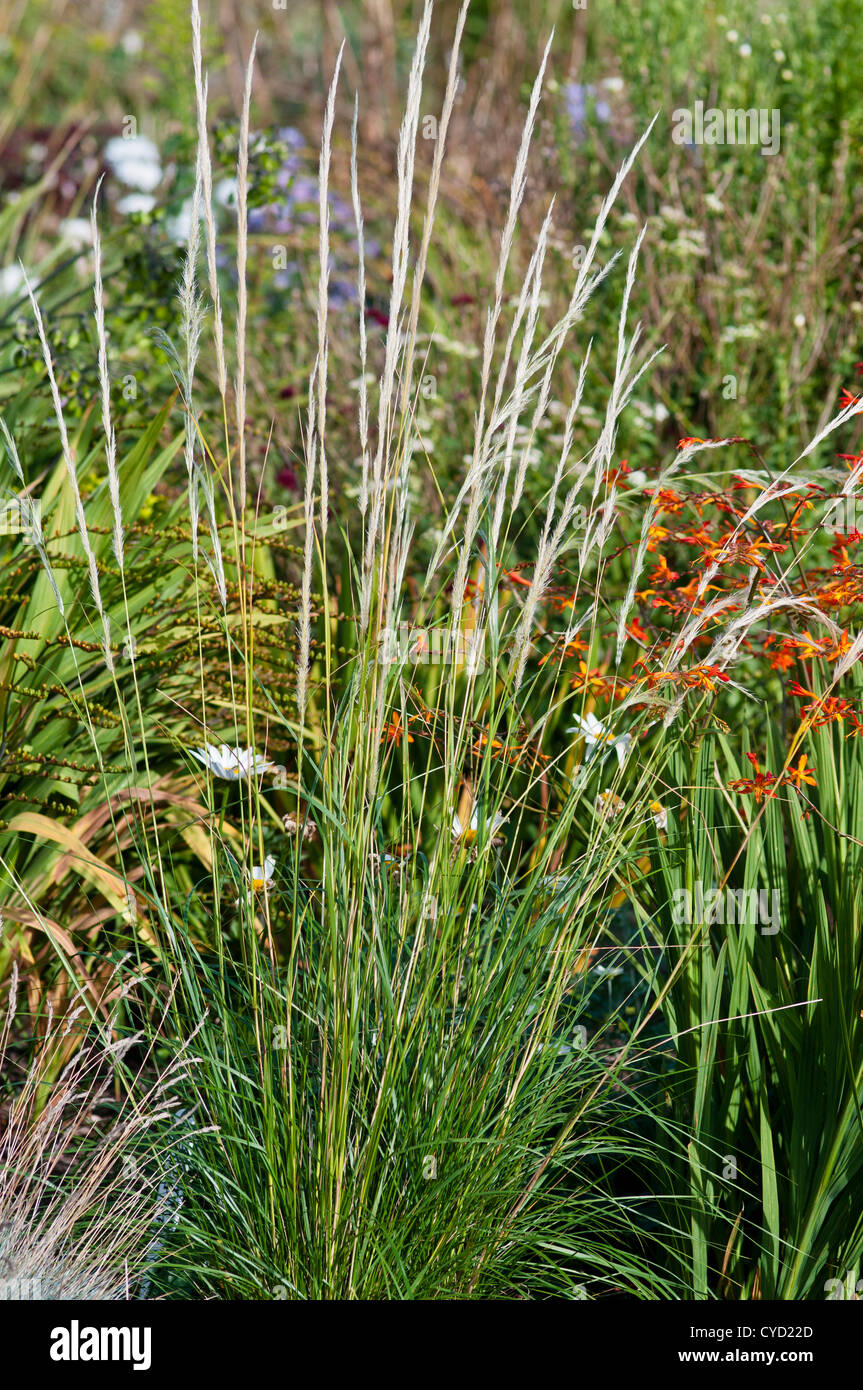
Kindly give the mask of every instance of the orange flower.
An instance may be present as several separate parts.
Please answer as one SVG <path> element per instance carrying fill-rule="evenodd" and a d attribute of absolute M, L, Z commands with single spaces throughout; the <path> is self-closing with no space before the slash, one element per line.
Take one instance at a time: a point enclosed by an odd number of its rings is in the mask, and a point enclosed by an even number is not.
<path fill-rule="evenodd" d="M 813 786 L 817 785 L 813 769 L 807 767 L 808 758 L 805 754 L 800 757 L 796 768 L 790 767 L 784 778 L 800 790 L 804 784 Z"/>
<path fill-rule="evenodd" d="M 850 649 L 852 644 L 846 629 L 840 635 L 836 642 L 829 646 L 823 653 L 825 660 L 833 662 L 846 655 Z"/>
<path fill-rule="evenodd" d="M 794 659 L 791 655 L 784 651 L 780 651 L 771 655 L 770 662 L 771 669 L 779 671 L 787 671 L 794 663 Z"/>
<path fill-rule="evenodd" d="M 650 579 L 653 584 L 666 583 L 672 583 L 679 578 L 679 573 L 670 569 L 665 556 L 661 555 L 658 563 L 651 574 Z"/>
<path fill-rule="evenodd" d="M 505 751 L 505 746 L 501 740 L 495 738 L 490 740 L 487 734 L 480 734 L 472 747 L 472 752 L 477 756 L 481 756 L 484 747 L 489 746 L 492 752 L 493 757 Z"/>
<path fill-rule="evenodd" d="M 811 697 L 813 703 L 805 706 L 802 712 L 808 724 L 816 728 L 821 727 L 833 722 L 843 722 L 852 712 L 849 700 L 828 696 L 817 696 L 815 692 L 805 689 L 796 681 L 790 683 L 789 692 L 798 697 Z"/>
<path fill-rule="evenodd" d="M 576 656 L 578 652 L 587 652 L 590 645 L 578 637 L 574 637 L 569 642 L 563 643 L 559 639 L 552 651 L 541 657 L 538 664 L 542 665 L 555 656 L 561 662 L 568 657 Z"/>
<path fill-rule="evenodd" d="M 532 580 L 522 578 L 517 569 L 502 571 L 502 578 L 507 579 L 512 583 L 527 587 L 531 587 Z"/>
<path fill-rule="evenodd" d="M 655 550 L 655 541 L 667 539 L 670 533 L 668 529 L 656 524 L 652 524 L 648 529 L 648 534 L 651 542 L 648 546 L 648 550 L 652 552 Z"/>
<path fill-rule="evenodd" d="M 730 677 L 714 665 L 709 666 L 696 666 L 682 673 L 683 684 L 688 688 L 704 688 L 715 694 L 715 681 L 728 682 Z"/>
<path fill-rule="evenodd" d="M 821 656 L 823 652 L 824 642 L 814 637 L 805 629 L 801 638 L 789 638 L 787 643 L 797 649 L 801 659 L 808 659 Z"/>
<path fill-rule="evenodd" d="M 602 695 L 608 693 L 611 685 L 605 679 L 599 669 L 588 670 L 585 661 L 579 661 L 579 674 L 572 677 L 570 685 L 574 691 L 581 691 L 585 690 Z"/>
<path fill-rule="evenodd" d="M 636 678 L 637 682 L 646 682 L 649 690 L 653 690 L 659 683 L 664 681 L 676 684 L 680 679 L 679 673 L 668 671 L 650 671 L 642 658 L 634 662 L 634 668 L 641 668 L 645 674 Z"/>
<path fill-rule="evenodd" d="M 655 494 L 647 493 L 653 497 L 657 512 L 679 513 L 683 508 L 687 499 L 671 489 L 658 489 Z"/>
<path fill-rule="evenodd" d="M 406 735 L 408 743 L 414 742 L 412 735 L 407 730 L 399 713 L 392 713 L 389 724 L 382 734 L 380 742 L 386 742 L 391 746 L 401 743 Z"/>
<path fill-rule="evenodd" d="M 604 480 L 607 486 L 611 487 L 632 470 L 625 458 L 616 468 L 611 468 L 606 470 L 604 476 Z"/>
<path fill-rule="evenodd" d="M 753 754 L 747 752 L 746 756 L 756 769 L 756 777 L 751 779 L 737 779 L 728 784 L 729 788 L 742 794 L 753 794 L 757 805 L 765 797 L 769 798 L 777 794 L 772 784 L 775 780 L 774 775 L 768 771 L 762 772 L 757 759 Z"/>

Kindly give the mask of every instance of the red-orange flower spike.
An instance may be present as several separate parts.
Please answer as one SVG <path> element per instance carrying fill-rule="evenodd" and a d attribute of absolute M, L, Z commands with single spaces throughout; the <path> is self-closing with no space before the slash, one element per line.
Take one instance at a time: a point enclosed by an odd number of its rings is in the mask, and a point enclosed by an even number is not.
<path fill-rule="evenodd" d="M 821 727 L 833 722 L 843 722 L 852 712 L 849 700 L 830 696 L 818 696 L 813 692 L 802 687 L 798 682 L 794 681 L 789 686 L 790 693 L 798 697 L 809 697 L 813 702 L 805 706 L 802 712 L 807 722 L 813 727 Z"/>

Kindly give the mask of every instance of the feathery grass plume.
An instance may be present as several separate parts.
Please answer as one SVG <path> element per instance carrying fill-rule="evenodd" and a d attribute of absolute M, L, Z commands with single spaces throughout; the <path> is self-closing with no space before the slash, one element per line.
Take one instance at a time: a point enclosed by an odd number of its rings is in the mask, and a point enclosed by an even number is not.
<path fill-rule="evenodd" d="M 307 683 L 310 660 L 311 636 L 311 593 L 315 535 L 314 528 L 314 494 L 316 449 L 315 382 L 317 378 L 318 365 L 317 358 L 309 380 L 309 418 L 305 452 L 306 462 L 306 475 L 304 497 L 304 513 L 305 527 L 304 556 L 301 589 L 299 635 L 300 643 L 297 678 L 297 696 L 298 718 L 301 740 L 307 697 Z"/>
<path fill-rule="evenodd" d="M 212 557 L 204 550 L 205 561 L 215 580 L 222 609 L 227 610 L 228 599 L 222 549 L 216 508 L 213 479 L 205 467 L 198 467 L 198 478 L 205 501 L 213 551 Z"/>
<path fill-rule="evenodd" d="M 512 464 L 522 407 L 529 395 L 527 384 L 531 374 L 530 349 L 540 308 L 541 268 L 545 253 L 548 231 L 543 225 L 521 287 L 499 367 L 485 438 L 479 457 L 472 456 L 465 478 L 441 528 L 441 537 L 427 569 L 425 583 L 429 584 L 443 557 L 448 538 L 453 532 L 466 497 L 478 490 L 478 485 L 492 472 L 500 456 L 492 443 L 500 429 L 508 425 L 502 450 L 503 460 L 495 507 L 494 548 L 498 547 L 500 526 L 506 499 L 505 482 Z M 526 314 L 528 318 L 522 336 L 522 346 L 515 369 L 515 380 L 509 396 L 504 403 L 503 395 L 514 346 Z M 554 203 L 553 199 L 546 218 L 549 230 Z"/>
<path fill-rule="evenodd" d="M 411 310 L 406 339 L 406 349 L 403 378 L 402 411 L 405 412 L 412 387 L 413 362 L 422 291 L 433 230 L 448 131 L 457 93 L 461 43 L 470 0 L 464 0 L 456 22 L 450 55 L 447 83 L 436 136 L 421 242 L 414 269 Z"/>
<path fill-rule="evenodd" d="M 847 652 L 837 661 L 833 674 L 833 682 L 836 683 L 859 659 L 863 651 L 863 632 L 860 632 L 854 639 Z"/>
<path fill-rule="evenodd" d="M 135 1075 L 122 1060 L 141 1040 L 139 1035 L 112 1040 L 118 1007 L 136 981 L 115 975 L 99 1005 L 107 1010 L 112 997 L 116 1002 L 103 1029 L 87 1026 L 84 1042 L 63 1066 L 68 1034 L 82 1010 L 72 1009 L 62 1025 L 53 1021 L 50 1003 L 46 1031 L 10 1101 L 0 1137 L 0 1288 L 7 1299 L 108 1300 L 129 1299 L 147 1265 L 152 1231 L 164 1203 L 159 1191 L 165 1148 L 159 1136 L 176 1105 L 171 1092 L 189 1072 L 188 1052 L 182 1048 L 155 1084 L 141 1088 L 142 1063 Z M 13 962 L 7 1010 L 0 1036 L 0 1071 L 6 1061 L 16 1009 L 18 970 Z M 114 1079 L 122 1075 L 129 1091 L 118 1113 L 113 1099 Z M 45 1078 L 58 1070 L 48 1104 L 44 1104 Z"/>
<path fill-rule="evenodd" d="M 207 123 L 207 81 L 202 72 L 201 20 L 198 0 L 192 0 L 191 9 L 194 71 L 199 155 L 201 164 L 203 201 L 207 232 L 207 255 L 210 292 L 214 310 L 214 337 L 220 396 L 225 399 L 227 388 L 227 375 L 224 350 L 224 339 L 216 253 L 216 241 L 215 218 L 213 206 L 212 170 Z"/>
<path fill-rule="evenodd" d="M 644 234 L 643 229 L 630 255 L 619 315 L 617 360 L 602 431 L 589 461 L 594 475 L 591 503 L 595 503 L 613 454 L 617 421 L 636 383 L 656 357 L 656 353 L 632 376 L 633 357 L 640 333 L 637 325 L 628 343 L 626 339 L 626 317 L 634 281 L 638 253 Z M 547 515 L 533 576 L 516 638 L 511 667 L 516 691 L 521 686 L 529 650 L 532 619 L 537 605 L 548 585 L 554 564 L 568 538 L 569 525 L 575 510 L 575 490 L 570 490 L 557 525 L 552 533 L 551 524 L 555 500 L 562 475 L 563 463 L 559 461 L 549 500 Z M 593 514 L 588 518 L 579 558 L 580 571 L 584 569 L 588 552 L 594 546 L 601 555 L 614 522 L 614 504 L 617 490 L 612 486 L 592 527 Z M 546 407 L 551 377 L 547 366 L 534 417 L 533 431 Z M 523 460 L 514 490 L 513 506 L 521 494 L 527 463 Z M 553 365 L 559 347 L 551 349 L 549 365 Z M 634 595 L 635 575 L 630 584 Z"/>
<path fill-rule="evenodd" d="M 568 490 L 557 522 L 552 530 L 557 493 L 566 470 L 572 446 L 575 420 L 582 398 L 590 351 L 589 347 L 580 369 L 575 396 L 567 412 L 561 450 L 547 506 L 545 522 L 530 587 L 524 605 L 523 613 L 513 640 L 513 654 L 511 665 L 513 672 L 513 696 L 517 693 L 523 681 L 527 657 L 530 651 L 531 633 L 536 609 L 550 582 L 554 563 L 565 548 L 580 492 L 580 479 Z"/>
<path fill-rule="evenodd" d="M 529 361 L 539 314 L 542 283 L 542 274 L 555 203 L 553 198 L 537 239 L 520 293 L 508 340 L 505 347 L 492 409 L 489 435 L 493 432 L 498 416 L 500 399 L 512 349 L 523 315 L 527 312 L 527 320 L 522 337 L 522 344 L 515 370 L 512 393 L 508 407 L 510 420 L 505 442 L 503 461 L 496 487 L 496 498 L 492 529 L 493 547 L 496 554 L 507 499 L 508 483 L 513 461 L 522 406 L 527 398 L 526 384 L 529 378 Z"/>
<path fill-rule="evenodd" d="M 636 329 L 625 358 L 621 374 L 617 375 L 612 382 L 604 423 L 597 444 L 590 456 L 594 477 L 591 499 L 592 506 L 596 503 L 613 457 L 617 420 L 624 409 L 638 381 L 650 367 L 658 354 L 653 353 L 633 376 L 629 376 L 633 356 L 640 332 Z M 617 495 L 616 487 L 613 483 L 598 512 L 590 514 L 579 553 L 579 572 L 584 570 L 590 550 L 595 548 L 601 551 L 614 523 L 614 505 Z M 596 515 L 596 526 L 591 525 Z"/>
<path fill-rule="evenodd" d="M 26 487 L 26 481 L 14 439 L 3 417 L 0 417 L 0 423 L 7 448 L 7 452 L 13 469 L 22 487 Z"/>
<path fill-rule="evenodd" d="M 329 351 L 327 321 L 328 307 L 329 259 L 329 186 L 332 136 L 335 114 L 335 101 L 345 43 L 344 39 L 338 53 L 327 100 L 319 161 L 319 271 L 317 317 L 317 437 L 319 448 L 320 499 L 320 520 L 322 541 L 326 539 L 329 504 L 328 469 L 326 446 L 326 398 L 328 355 Z"/>
<path fill-rule="evenodd" d="M 203 456 L 199 464 L 195 456 L 198 439 L 198 424 L 193 402 L 194 381 L 204 316 L 203 299 L 197 284 L 197 267 L 200 242 L 200 220 L 209 155 L 207 139 L 201 140 L 199 132 L 196 154 L 196 174 L 191 206 L 191 218 L 178 297 L 181 311 L 181 333 L 185 343 L 185 362 L 181 367 L 184 407 L 184 456 L 187 478 L 193 560 L 197 563 L 199 556 L 199 491 L 204 495 L 213 552 L 212 557 L 204 550 L 204 560 L 215 581 L 222 609 L 226 610 L 228 600 L 223 558 L 215 501 L 214 485 Z M 214 329 L 217 345 L 217 358 L 221 348 L 221 321 L 217 312 L 217 325 Z M 206 108 L 206 83 L 204 89 L 204 112 Z"/>
<path fill-rule="evenodd" d="M 816 435 L 807 445 L 784 473 L 779 475 L 776 481 L 781 481 L 795 464 L 800 462 L 814 452 L 820 443 L 837 429 L 844 425 L 850 419 L 863 412 L 863 398 L 852 398 L 847 405 L 834 416 Z"/>
<path fill-rule="evenodd" d="M 705 664 L 718 666 L 722 670 L 733 662 L 752 628 L 771 613 L 782 611 L 790 611 L 828 628 L 834 638 L 839 635 L 839 628 L 810 598 L 790 595 L 749 604 L 743 612 L 724 627 L 705 658 Z M 703 629 L 704 623 L 693 630 L 682 635 L 680 641 L 684 651 L 688 648 Z M 675 651 L 674 658 L 677 663 L 682 658 L 682 652 Z"/>
<path fill-rule="evenodd" d="M 191 208 L 191 218 L 179 296 L 181 319 L 181 333 L 185 343 L 185 367 L 183 383 L 184 411 L 184 456 L 187 475 L 193 560 L 197 563 L 198 556 L 199 502 L 198 498 L 199 482 L 195 451 L 197 439 L 197 422 L 193 406 L 194 381 L 203 321 L 203 298 L 197 288 L 197 265 L 200 240 L 200 218 L 202 187 L 202 168 L 200 147 L 196 155 L 196 176 Z"/>
<path fill-rule="evenodd" d="M 37 509 L 31 508 L 29 514 L 29 521 L 32 538 L 53 594 L 61 617 L 65 617 L 65 606 L 56 582 L 46 547 L 39 514 Z M 0 415 L 0 427 L 9 457 L 15 472 L 22 485 L 27 487 L 17 450 L 17 446 L 4 418 Z"/>
<path fill-rule="evenodd" d="M 246 280 L 248 241 L 248 157 L 251 90 L 258 33 L 253 39 L 246 71 L 240 127 L 237 167 L 237 271 L 238 275 L 236 340 L 237 348 L 237 372 L 235 386 L 236 399 L 235 404 L 238 439 L 239 487 L 239 509 L 241 514 L 245 511 L 247 490 L 245 433 L 246 427 L 246 349 L 247 285 Z"/>
<path fill-rule="evenodd" d="M 621 165 L 599 211 L 584 258 L 580 266 L 567 311 L 553 328 L 542 348 L 543 353 L 549 350 L 567 334 L 570 328 L 580 317 L 593 289 L 605 276 L 619 257 L 620 252 L 615 254 L 606 266 L 589 278 L 597 247 L 609 215 L 623 184 L 659 117 L 658 111 Z"/>
<path fill-rule="evenodd" d="M 26 288 L 34 313 L 38 334 L 47 371 L 65 466 L 73 494 L 78 529 L 87 562 L 91 592 L 102 624 L 103 634 L 103 646 L 107 667 L 113 673 L 114 665 L 111 643 L 109 618 L 103 607 L 95 557 L 90 542 L 77 476 L 77 472 L 70 445 L 52 358 L 40 310 L 28 278 L 22 266 Z"/>
<path fill-rule="evenodd" d="M 532 90 L 510 188 L 510 201 L 502 234 L 495 279 L 493 303 L 487 314 L 471 469 L 473 479 L 470 491 L 470 501 L 454 585 L 456 612 L 453 617 L 453 629 L 459 626 L 460 614 L 479 516 L 482 495 L 483 447 L 486 413 L 486 401 L 499 320 L 502 312 L 504 281 L 514 240 L 518 214 L 522 204 L 527 184 L 527 164 L 545 72 L 553 36 L 553 30 L 547 42 Z"/>
<path fill-rule="evenodd" d="M 627 309 L 634 281 L 635 264 L 644 233 L 643 228 L 630 255 L 619 320 L 616 364 L 602 428 L 594 454 L 595 468 L 592 501 L 596 501 L 613 458 L 617 429 L 617 422 L 637 383 L 660 354 L 661 348 L 650 355 L 637 371 L 633 372 L 634 355 L 640 339 L 640 325 L 636 325 L 631 337 L 627 342 L 625 330 Z M 586 532 L 582 552 L 585 556 L 591 544 L 590 533 Z M 616 495 L 616 488 L 612 485 L 611 502 Z"/>
<path fill-rule="evenodd" d="M 536 394 L 536 401 L 527 439 L 522 449 L 520 462 L 513 488 L 511 509 L 515 508 L 521 500 L 532 446 L 538 430 L 546 414 L 549 402 L 554 373 L 563 343 L 561 338 L 558 344 L 549 352 Z M 540 350 L 530 364 L 530 374 L 534 375 L 542 364 L 542 351 Z M 595 277 L 593 284 L 598 283 L 599 277 Z"/>
<path fill-rule="evenodd" d="M 505 277 L 514 240 L 518 216 L 527 186 L 527 165 L 544 78 L 553 36 L 553 30 L 548 39 L 532 89 L 511 183 L 508 210 L 502 233 L 495 278 L 493 303 L 487 314 L 481 373 L 479 406 L 475 428 L 474 459 L 479 459 L 485 421 L 486 399 L 498 324 L 502 310 Z"/>
<path fill-rule="evenodd" d="M 112 542 L 114 553 L 121 571 L 124 566 L 124 536 L 117 464 L 116 436 L 111 417 L 110 388 L 101 257 L 101 244 L 97 215 L 98 196 L 102 180 L 100 179 L 95 192 L 91 213 L 91 230 L 93 245 L 94 269 L 94 291 L 95 317 L 98 345 L 98 360 L 103 428 L 105 435 L 109 491 L 114 519 Z"/>
<path fill-rule="evenodd" d="M 358 117 L 359 97 L 355 93 L 354 110 L 352 124 L 350 169 L 352 202 L 357 238 L 357 250 L 358 258 L 357 281 L 359 362 L 359 436 L 362 464 L 362 476 L 359 501 L 360 514 L 364 518 L 368 505 L 369 483 L 369 414 L 367 380 L 367 336 L 365 318 L 365 307 L 366 293 L 364 228 L 359 189 L 357 152 L 358 140 Z"/>
<path fill-rule="evenodd" d="M 636 555 L 632 565 L 628 587 L 619 611 L 617 630 L 615 661 L 616 668 L 620 666 L 626 639 L 626 631 L 629 615 L 633 607 L 638 584 L 650 543 L 650 534 L 657 511 L 655 500 L 651 499 L 648 504 L 643 517 Z"/>
<path fill-rule="evenodd" d="M 425 0 L 409 76 L 405 112 L 400 129 L 396 160 L 398 189 L 396 218 L 393 237 L 392 280 L 383 372 L 380 379 L 378 402 L 378 437 L 373 466 L 372 500 L 367 529 L 360 606 L 360 630 L 365 632 L 370 618 L 372 583 L 377 537 L 380 529 L 384 502 L 384 456 L 391 446 L 394 423 L 391 415 L 401 340 L 399 326 L 409 263 L 410 227 L 416 145 L 425 61 L 429 39 L 432 10 L 431 0 Z"/>

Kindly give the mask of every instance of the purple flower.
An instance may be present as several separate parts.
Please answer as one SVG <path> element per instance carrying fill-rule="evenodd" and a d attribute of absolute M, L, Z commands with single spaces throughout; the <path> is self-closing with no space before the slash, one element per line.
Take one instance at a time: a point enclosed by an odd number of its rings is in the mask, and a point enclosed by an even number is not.
<path fill-rule="evenodd" d="M 281 486 L 295 492 L 299 492 L 299 481 L 296 474 L 293 469 L 286 465 L 279 472 L 276 477 L 276 482 Z"/>
<path fill-rule="evenodd" d="M 585 140 L 587 132 L 587 119 L 589 103 L 596 97 L 596 87 L 592 84 L 585 85 L 577 82 L 568 82 L 564 88 L 564 99 L 572 131 L 577 140 Z M 598 122 L 607 123 L 611 116 L 610 105 L 604 100 L 594 102 L 594 112 Z"/>

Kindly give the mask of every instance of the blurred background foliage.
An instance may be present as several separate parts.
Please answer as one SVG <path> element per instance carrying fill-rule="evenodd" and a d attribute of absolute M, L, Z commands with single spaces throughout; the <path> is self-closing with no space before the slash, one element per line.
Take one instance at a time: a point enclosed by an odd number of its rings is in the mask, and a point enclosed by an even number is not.
<path fill-rule="evenodd" d="M 793 6 L 646 0 L 625 6 L 594 0 L 583 10 L 548 0 L 479 0 L 470 10 L 440 221 L 422 327 L 428 335 L 426 438 L 437 468 L 450 477 L 463 467 L 471 395 L 497 238 L 527 94 L 552 25 L 556 32 L 523 219 L 522 266 L 553 191 L 557 197 L 551 255 L 560 258 L 561 295 L 615 170 L 635 139 L 655 116 L 654 131 L 602 238 L 602 260 L 631 245 L 635 226 L 649 220 L 633 305 L 650 345 L 665 347 L 621 430 L 621 452 L 639 469 L 681 436 L 746 435 L 774 470 L 827 419 L 860 357 L 863 98 L 857 81 L 863 44 L 853 0 L 812 0 Z M 23 358 L 41 373 L 15 270 L 16 259 L 38 271 L 66 388 L 81 411 L 93 389 L 86 246 L 78 220 L 87 214 L 98 176 L 109 169 L 102 197 L 110 260 L 109 305 L 121 428 L 141 423 L 143 405 L 163 403 L 170 388 L 167 361 L 151 334 L 154 321 L 171 330 L 184 203 L 191 191 L 193 122 L 186 0 L 109 4 L 5 3 L 0 24 L 0 79 L 7 94 L 0 131 L 0 264 L 0 394 Z M 384 333 L 389 261 L 386 240 L 399 109 L 420 6 L 386 0 L 238 5 L 225 1 L 203 7 L 223 204 L 224 275 L 230 294 L 232 253 L 231 177 L 243 67 L 253 33 L 260 30 L 252 123 L 260 138 L 252 169 L 252 349 L 249 421 L 259 472 L 270 440 L 264 498 L 277 505 L 296 493 L 300 414 L 311 364 L 315 285 L 308 282 L 316 231 L 316 160 L 324 93 L 342 38 L 346 41 L 332 208 L 334 301 L 354 314 L 355 239 L 346 163 L 353 91 L 360 90 L 361 180 L 369 242 L 367 322 L 374 349 Z M 780 115 L 780 149 L 771 157 L 750 146 L 675 144 L 672 113 L 698 101 L 724 110 L 750 108 Z M 105 145 L 131 122 L 157 145 L 161 174 L 149 212 L 123 211 L 136 201 L 106 164 Z M 430 117 L 438 110 L 457 3 L 444 0 L 437 8 L 423 107 Z M 610 282 L 604 298 L 608 333 L 596 330 L 584 428 L 605 392 L 613 365 L 616 291 Z M 354 420 L 356 400 L 353 336 L 334 334 L 334 416 Z M 342 458 L 344 490 L 356 488 L 351 454 Z M 433 140 L 420 140 L 420 166 L 430 164 Z M 16 415 L 28 423 L 16 377 Z"/>

